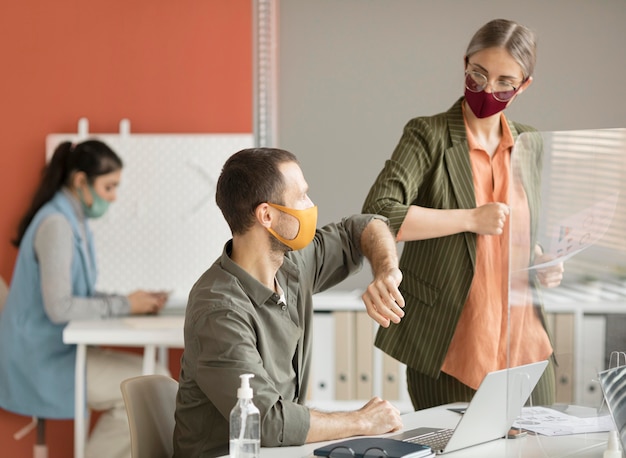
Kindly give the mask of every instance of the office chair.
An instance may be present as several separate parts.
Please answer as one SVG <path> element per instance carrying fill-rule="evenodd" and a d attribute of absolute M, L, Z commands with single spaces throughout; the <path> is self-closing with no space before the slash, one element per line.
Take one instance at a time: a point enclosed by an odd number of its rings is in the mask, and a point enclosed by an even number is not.
<path fill-rule="evenodd" d="M 175 411 L 178 382 L 170 377 L 156 374 L 158 375 L 144 375 L 124 380 L 121 384 L 121 389 L 128 417 L 131 439 L 131 458 L 170 458 L 173 454 L 173 434 L 175 423 L 174 415 Z"/>
<path fill-rule="evenodd" d="M 32 417 L 32 421 L 15 433 L 13 436 L 15 440 L 20 440 L 24 437 L 31 431 L 36 428 L 36 441 L 33 447 L 33 458 L 48 458 L 48 450 L 45 438 L 45 419 L 37 417 Z"/>

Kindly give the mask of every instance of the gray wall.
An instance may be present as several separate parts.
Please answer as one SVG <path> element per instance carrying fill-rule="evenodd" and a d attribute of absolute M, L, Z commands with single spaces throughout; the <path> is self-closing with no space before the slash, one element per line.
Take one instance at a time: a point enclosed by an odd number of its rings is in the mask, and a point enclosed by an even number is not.
<path fill-rule="evenodd" d="M 411 118 L 446 111 L 463 92 L 463 57 L 466 46 L 474 32 L 489 20 L 500 17 L 516 20 L 534 30 L 538 39 L 538 60 L 533 83 L 507 110 L 507 117 L 545 131 L 617 127 L 626 127 L 626 0 L 528 0 L 524 1 L 450 0 L 281 0 L 279 13 L 278 146 L 298 154 L 311 189 L 310 196 L 320 207 L 319 223 L 325 223 L 359 211 L 371 184 L 398 141 L 404 124 Z M 368 271 L 342 284 L 341 290 L 364 286 L 370 276 Z"/>

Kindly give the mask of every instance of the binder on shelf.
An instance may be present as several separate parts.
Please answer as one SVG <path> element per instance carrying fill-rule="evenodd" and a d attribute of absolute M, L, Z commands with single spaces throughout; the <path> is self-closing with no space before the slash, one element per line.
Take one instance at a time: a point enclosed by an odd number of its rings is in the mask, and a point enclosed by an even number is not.
<path fill-rule="evenodd" d="M 316 347 L 312 360 L 311 367 L 310 389 L 309 392 L 312 399 L 319 401 L 332 401 L 335 393 L 334 384 L 334 365 L 333 361 L 336 346 L 334 338 L 328 336 L 334 336 L 334 318 L 332 313 L 315 313 L 313 318 L 314 322 L 313 327 L 313 341 Z"/>
<path fill-rule="evenodd" d="M 383 398 L 388 400 L 392 399 L 394 400 L 400 398 L 399 380 L 400 364 L 397 360 L 387 354 L 383 354 L 382 361 L 383 372 L 382 377 L 382 394 Z"/>
<path fill-rule="evenodd" d="M 578 383 L 583 383 L 580 395 L 580 403 L 583 405 L 600 405 L 602 401 L 602 392 L 598 389 L 596 381 L 598 370 L 604 366 L 605 354 L 606 317 L 602 315 L 585 315 L 582 320 L 582 354 L 577 356 L 578 361 L 580 361 L 581 367 L 580 371 L 582 378 Z"/>
<path fill-rule="evenodd" d="M 348 311 L 333 312 L 335 323 L 335 398 L 338 400 L 354 400 L 355 390 L 355 329 L 354 312 Z"/>
<path fill-rule="evenodd" d="M 373 392 L 373 360 L 374 338 L 373 321 L 366 312 L 355 312 L 356 342 L 355 350 L 356 356 L 356 399 L 370 399 Z"/>
<path fill-rule="evenodd" d="M 556 390 L 556 402 L 568 404 L 573 403 L 574 399 L 574 317 L 572 313 L 564 313 L 554 315 L 554 327 L 555 355 L 559 364 L 555 366 Z"/>

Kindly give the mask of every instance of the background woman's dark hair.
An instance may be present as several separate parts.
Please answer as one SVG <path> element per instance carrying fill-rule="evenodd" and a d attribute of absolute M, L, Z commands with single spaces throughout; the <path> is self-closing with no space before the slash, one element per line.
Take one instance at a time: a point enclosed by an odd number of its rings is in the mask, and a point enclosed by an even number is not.
<path fill-rule="evenodd" d="M 122 161 L 116 153 L 107 145 L 101 141 L 92 139 L 74 145 L 70 142 L 64 142 L 58 145 L 50 161 L 43 170 L 42 179 L 35 193 L 30 206 L 18 225 L 17 238 L 11 242 L 18 248 L 28 227 L 39 209 L 45 204 L 52 199 L 56 192 L 65 185 L 69 185 L 74 172 L 84 172 L 90 185 L 98 176 L 107 174 L 121 169 L 123 165 Z"/>
<path fill-rule="evenodd" d="M 284 204 L 283 200 L 285 187 L 283 176 L 279 169 L 280 164 L 286 162 L 298 162 L 296 156 L 287 151 L 273 148 L 252 148 L 239 151 L 233 155 L 225 162 L 216 187 L 216 202 L 221 211 L 233 234 L 244 234 L 254 223 L 254 213 L 257 206 L 262 203 L 267 202 L 278 204 Z"/>

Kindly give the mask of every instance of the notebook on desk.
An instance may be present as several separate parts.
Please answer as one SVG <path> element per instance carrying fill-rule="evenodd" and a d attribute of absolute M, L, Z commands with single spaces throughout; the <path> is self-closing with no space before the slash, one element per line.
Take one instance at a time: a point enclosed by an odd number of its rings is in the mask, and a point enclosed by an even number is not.
<path fill-rule="evenodd" d="M 314 455 L 332 458 L 377 458 L 381 457 L 388 458 L 428 458 L 434 456 L 432 450 L 427 446 L 400 441 L 387 438 L 375 437 L 350 439 L 334 443 L 318 448 L 314 450 Z"/>
<path fill-rule="evenodd" d="M 483 380 L 474 396 L 454 429 L 432 428 L 427 427 L 413 429 L 389 437 L 398 440 L 418 443 L 430 446 L 439 455 L 501 438 L 507 434 L 514 421 L 520 414 L 523 406 L 546 368 L 548 361 L 534 363 L 488 373 Z"/>
<path fill-rule="evenodd" d="M 598 374 L 603 393 L 620 439 L 622 450 L 626 450 L 626 366 L 620 366 L 603 371 Z"/>

